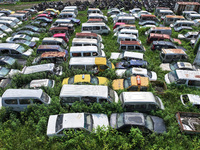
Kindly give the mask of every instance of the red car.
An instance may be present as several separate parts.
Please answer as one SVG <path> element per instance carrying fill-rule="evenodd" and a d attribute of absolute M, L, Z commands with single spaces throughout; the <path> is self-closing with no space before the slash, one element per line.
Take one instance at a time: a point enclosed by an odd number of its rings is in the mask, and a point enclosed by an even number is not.
<path fill-rule="evenodd" d="M 69 41 L 69 35 L 65 33 L 57 33 L 52 36 L 55 38 L 62 38 L 67 44 Z"/>
<path fill-rule="evenodd" d="M 49 19 L 53 19 L 52 16 L 51 18 L 49 14 L 38 14 L 40 15 L 36 15 L 38 16 L 31 18 L 34 19 L 38 17 L 44 17 Z"/>

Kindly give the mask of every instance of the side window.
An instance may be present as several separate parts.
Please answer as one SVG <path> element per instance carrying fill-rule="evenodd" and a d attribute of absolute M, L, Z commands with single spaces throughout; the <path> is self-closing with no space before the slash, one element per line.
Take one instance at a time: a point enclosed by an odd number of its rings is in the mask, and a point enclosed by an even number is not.
<path fill-rule="evenodd" d="M 108 29 L 104 26 L 100 27 L 103 29 Z"/>
<path fill-rule="evenodd" d="M 100 26 L 95 26 L 94 25 L 93 30 L 100 30 Z"/>
<path fill-rule="evenodd" d="M 161 34 L 161 31 L 156 31 L 156 33 Z"/>
<path fill-rule="evenodd" d="M 7 104 L 13 105 L 17 105 L 18 104 L 17 99 L 11 99 L 7 100 L 5 100 L 3 101 Z"/>
<path fill-rule="evenodd" d="M 30 104 L 31 102 L 31 100 L 29 99 L 21 99 L 20 98 L 19 103 L 23 105 Z"/>
<path fill-rule="evenodd" d="M 4 49 L 6 50 L 1 50 L 1 54 L 9 54 L 9 50 L 8 50 Z"/>
<path fill-rule="evenodd" d="M 93 65 L 87 65 L 86 68 L 87 71 L 96 70 L 97 68 L 97 66 Z"/>
<path fill-rule="evenodd" d="M 11 49 L 11 54 L 20 54 L 18 51 L 12 50 Z"/>
<path fill-rule="evenodd" d="M 175 82 L 178 84 L 185 84 L 186 82 L 186 80 L 182 80 L 180 79 Z M 189 83 L 189 82 L 188 81 L 188 83 Z"/>
<path fill-rule="evenodd" d="M 81 57 L 81 53 L 72 53 L 72 56 L 75 57 Z"/>
<path fill-rule="evenodd" d="M 37 99 L 34 99 L 32 100 L 33 104 L 43 104 L 43 102 L 41 102 L 41 101 Z"/>
<path fill-rule="evenodd" d="M 85 66 L 83 65 L 72 65 L 73 68 L 78 69 L 85 69 Z"/>
<path fill-rule="evenodd" d="M 128 50 L 134 50 L 134 46 L 128 46 Z"/>
<path fill-rule="evenodd" d="M 80 100 L 79 97 L 63 97 L 61 100 L 62 105 L 63 104 L 72 103 Z"/>
<path fill-rule="evenodd" d="M 200 81 L 190 80 L 188 82 L 189 87 L 190 86 L 200 86 Z"/>
<path fill-rule="evenodd" d="M 139 105 L 135 105 L 135 109 L 139 109 L 144 110 L 146 109 L 146 105 L 145 104 L 141 105 L 143 104 Z"/>
<path fill-rule="evenodd" d="M 75 46 L 82 46 L 82 44 L 74 43 L 76 44 L 72 44 Z"/>
<path fill-rule="evenodd" d="M 101 65 L 100 68 L 102 70 L 106 70 L 108 67 L 105 65 Z"/>
<path fill-rule="evenodd" d="M 85 53 L 83 53 L 83 56 L 86 57 L 91 56 L 91 53 L 89 52 Z"/>
<path fill-rule="evenodd" d="M 86 103 L 88 104 L 92 103 L 97 102 L 97 98 L 95 97 L 91 97 L 85 96 L 87 97 L 82 97 L 81 100 L 82 100 Z"/>
<path fill-rule="evenodd" d="M 98 53 L 97 52 L 93 52 L 92 55 L 93 56 L 98 56 Z"/>
<path fill-rule="evenodd" d="M 168 55 L 167 54 L 166 59 L 172 59 L 174 57 L 172 55 Z"/>
<path fill-rule="evenodd" d="M 132 86 L 127 90 L 132 91 L 138 91 L 138 86 Z"/>
<path fill-rule="evenodd" d="M 99 103 L 108 102 L 108 100 L 103 98 L 99 98 Z"/>
<path fill-rule="evenodd" d="M 126 50 L 126 46 L 121 46 L 121 50 Z"/>
<path fill-rule="evenodd" d="M 138 50 L 142 50 L 140 46 L 135 46 L 135 49 Z"/>

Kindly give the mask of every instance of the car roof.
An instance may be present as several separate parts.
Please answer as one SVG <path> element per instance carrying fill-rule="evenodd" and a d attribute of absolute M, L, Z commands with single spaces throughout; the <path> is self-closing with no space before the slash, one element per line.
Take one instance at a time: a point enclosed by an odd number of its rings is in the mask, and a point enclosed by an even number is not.
<path fill-rule="evenodd" d="M 176 73 L 179 79 L 192 79 L 200 81 L 200 71 L 196 71 L 186 70 L 176 70 Z"/>
<path fill-rule="evenodd" d="M 93 51 L 97 52 L 98 50 L 97 46 L 71 46 L 70 51 L 71 52 L 82 52 L 80 51 L 87 52 Z"/>
<path fill-rule="evenodd" d="M 143 92 L 139 91 L 141 92 L 122 92 L 121 95 L 123 95 L 123 100 L 126 105 L 126 103 L 130 103 L 130 104 L 134 102 L 137 103 L 138 101 L 138 103 L 140 102 L 145 103 L 149 102 L 151 103 L 155 103 L 156 101 L 154 96 L 152 92 Z"/>
<path fill-rule="evenodd" d="M 98 43 L 97 40 L 98 39 L 94 39 L 80 38 L 73 38 L 72 43 L 94 43 L 94 44 Z"/>
<path fill-rule="evenodd" d="M 51 58 L 54 57 L 52 58 L 57 57 L 63 57 L 67 54 L 64 52 L 45 52 L 43 53 L 42 53 L 40 57 L 43 58 Z"/>
<path fill-rule="evenodd" d="M 64 84 L 62 87 L 60 94 L 60 97 L 71 97 L 78 96 L 78 97 L 80 96 L 97 97 L 107 98 L 108 96 L 108 86 L 96 85 L 76 85 Z"/>
<path fill-rule="evenodd" d="M 22 71 L 24 75 L 25 74 L 29 74 L 39 72 L 48 71 L 52 71 L 55 66 L 55 64 L 53 63 L 50 63 L 46 64 L 36 65 L 24 67 Z"/>
<path fill-rule="evenodd" d="M 186 52 L 181 49 L 162 49 L 162 52 L 166 54 L 183 54 L 188 55 L 185 53 Z"/>
<path fill-rule="evenodd" d="M 177 62 L 178 68 L 181 68 L 179 69 L 184 68 L 188 68 L 193 69 L 193 67 L 191 63 L 185 62 Z"/>
<path fill-rule="evenodd" d="M 164 17 L 169 18 L 181 18 L 186 19 L 182 16 L 174 15 L 167 15 Z"/>
<path fill-rule="evenodd" d="M 76 33 L 76 37 L 97 37 L 97 34 L 95 33 Z"/>
<path fill-rule="evenodd" d="M 120 41 L 120 44 L 123 45 L 140 45 L 138 46 L 142 45 L 137 41 Z"/>
<path fill-rule="evenodd" d="M 43 92 L 42 89 L 8 89 L 3 93 L 2 98 L 8 98 L 23 97 L 38 97 L 40 98 Z"/>
<path fill-rule="evenodd" d="M 45 37 L 42 41 L 42 42 L 47 41 L 54 41 L 63 42 L 63 39 L 61 38 L 57 38 L 49 37 Z"/>
<path fill-rule="evenodd" d="M 130 70 L 132 70 L 132 73 L 137 74 L 147 74 L 147 69 L 143 68 L 140 68 L 134 67 Z"/>
<path fill-rule="evenodd" d="M 125 51 L 123 55 L 125 56 L 123 57 L 132 57 L 137 58 L 135 57 L 142 59 L 143 59 L 144 55 L 143 53 L 133 52 Z"/>
<path fill-rule="evenodd" d="M 58 45 L 39 45 L 37 49 L 59 49 L 61 47 Z"/>
<path fill-rule="evenodd" d="M 99 63 L 104 64 L 106 64 L 106 58 L 104 57 L 72 57 L 71 59 L 70 57 L 69 65 L 82 65 L 80 64 L 85 65 L 98 65 Z"/>
<path fill-rule="evenodd" d="M 38 87 L 43 86 L 47 86 L 50 79 L 40 79 L 36 80 L 32 80 L 30 83 L 30 88 Z"/>
<path fill-rule="evenodd" d="M 156 44 L 161 45 L 171 45 L 175 46 L 175 44 L 171 42 L 167 41 L 153 41 L 153 45 L 158 45 Z"/>
<path fill-rule="evenodd" d="M 0 48 L 4 48 L 15 49 L 16 50 L 20 45 L 21 44 L 9 43 L 0 43 Z"/>
<path fill-rule="evenodd" d="M 145 126 L 145 119 L 143 114 L 141 113 L 126 112 L 124 114 L 123 112 L 124 120 L 124 124 L 130 125 L 134 125 Z"/>
<path fill-rule="evenodd" d="M 200 104 L 200 96 L 198 95 L 191 94 L 187 94 L 188 97 L 190 102 L 194 104 Z"/>

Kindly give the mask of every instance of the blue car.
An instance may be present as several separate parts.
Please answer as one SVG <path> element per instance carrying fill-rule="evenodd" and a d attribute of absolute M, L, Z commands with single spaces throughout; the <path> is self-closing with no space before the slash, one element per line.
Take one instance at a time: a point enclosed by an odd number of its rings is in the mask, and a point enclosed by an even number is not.
<path fill-rule="evenodd" d="M 135 67 L 147 68 L 148 64 L 148 62 L 143 60 L 136 60 L 132 59 L 129 61 L 123 61 L 116 63 L 116 67 L 114 68 L 119 69 L 125 69 Z"/>
<path fill-rule="evenodd" d="M 75 24 L 80 25 L 81 23 L 82 22 L 78 19 L 72 18 L 66 18 L 70 20 L 71 20 L 73 24 Z"/>

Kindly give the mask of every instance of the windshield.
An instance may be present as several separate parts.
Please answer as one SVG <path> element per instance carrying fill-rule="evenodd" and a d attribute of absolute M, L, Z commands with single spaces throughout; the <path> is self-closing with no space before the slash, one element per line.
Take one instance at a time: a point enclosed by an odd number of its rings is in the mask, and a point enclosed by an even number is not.
<path fill-rule="evenodd" d="M 92 75 L 90 83 L 91 82 L 93 84 L 98 85 L 99 83 L 99 81 L 97 77 L 93 76 Z"/>
<path fill-rule="evenodd" d="M 8 27 L 4 25 L 3 24 L 0 28 L 3 30 L 9 29 L 8 28 Z"/>
<path fill-rule="evenodd" d="M 174 64 L 170 64 L 170 69 L 173 71 L 177 69 L 178 69 L 178 64 L 176 63 L 172 63 Z"/>
<path fill-rule="evenodd" d="M 92 130 L 92 116 L 89 114 L 85 114 L 85 118 L 84 127 L 85 128 L 91 132 Z"/>
<path fill-rule="evenodd" d="M 56 132 L 57 132 L 61 129 L 63 128 L 63 115 L 58 115 L 57 117 L 56 124 L 56 128 L 55 126 L 56 130 L 55 128 Z"/>
<path fill-rule="evenodd" d="M 124 88 L 126 89 L 131 86 L 131 78 L 130 77 L 126 79 L 124 79 Z"/>
<path fill-rule="evenodd" d="M 119 114 L 118 113 L 116 120 L 117 118 L 117 126 L 118 128 L 124 125 L 124 117 L 123 113 Z"/>
<path fill-rule="evenodd" d="M 64 52 L 64 50 L 60 47 L 58 47 L 58 49 L 60 52 Z"/>
<path fill-rule="evenodd" d="M 11 65 L 14 64 L 15 60 L 14 58 L 10 57 L 8 57 L 10 58 L 5 61 L 6 62 Z"/>
<path fill-rule="evenodd" d="M 53 80 L 49 80 L 48 85 L 48 87 L 52 87 L 53 85 Z"/>
<path fill-rule="evenodd" d="M 149 78 L 152 78 L 152 72 L 151 71 L 147 71 L 147 74 Z"/>
<path fill-rule="evenodd" d="M 157 104 L 158 104 L 159 108 L 161 108 L 161 104 L 160 101 L 157 96 L 154 96 L 155 99 Z"/>
<path fill-rule="evenodd" d="M 115 99 L 115 95 L 113 90 L 109 88 L 108 89 L 108 98 L 112 103 Z"/>
<path fill-rule="evenodd" d="M 25 37 L 26 40 L 30 41 L 31 39 L 31 37 L 27 35 Z"/>
<path fill-rule="evenodd" d="M 20 45 L 17 49 L 18 52 L 23 53 L 25 50 L 25 48 L 21 46 Z"/>
<path fill-rule="evenodd" d="M 17 24 L 14 22 L 13 22 L 9 24 L 11 25 L 9 26 L 13 27 Z"/>
<path fill-rule="evenodd" d="M 149 130 L 153 130 L 154 129 L 153 126 L 153 122 L 150 116 L 146 116 L 145 122 L 146 126 Z"/>
<path fill-rule="evenodd" d="M 44 92 L 43 91 L 41 98 L 44 102 L 48 103 L 49 101 L 49 96 Z"/>
<path fill-rule="evenodd" d="M 187 33 L 183 36 L 187 37 L 191 34 Z"/>
<path fill-rule="evenodd" d="M 7 75 L 10 71 L 10 69 L 3 67 L 1 67 L 0 70 L 0 76 L 4 76 L 3 77 Z"/>
<path fill-rule="evenodd" d="M 14 19 L 15 24 L 16 23 L 19 23 L 20 21 L 20 20 L 16 18 L 17 19 Z"/>
<path fill-rule="evenodd" d="M 175 71 L 168 73 L 168 77 L 171 83 L 176 81 L 178 79 L 177 75 Z"/>
<path fill-rule="evenodd" d="M 25 41 L 24 44 L 28 46 L 31 42 L 29 41 Z"/>
<path fill-rule="evenodd" d="M 107 66 L 110 68 L 112 68 L 112 65 L 110 61 L 108 59 L 107 62 Z"/>

